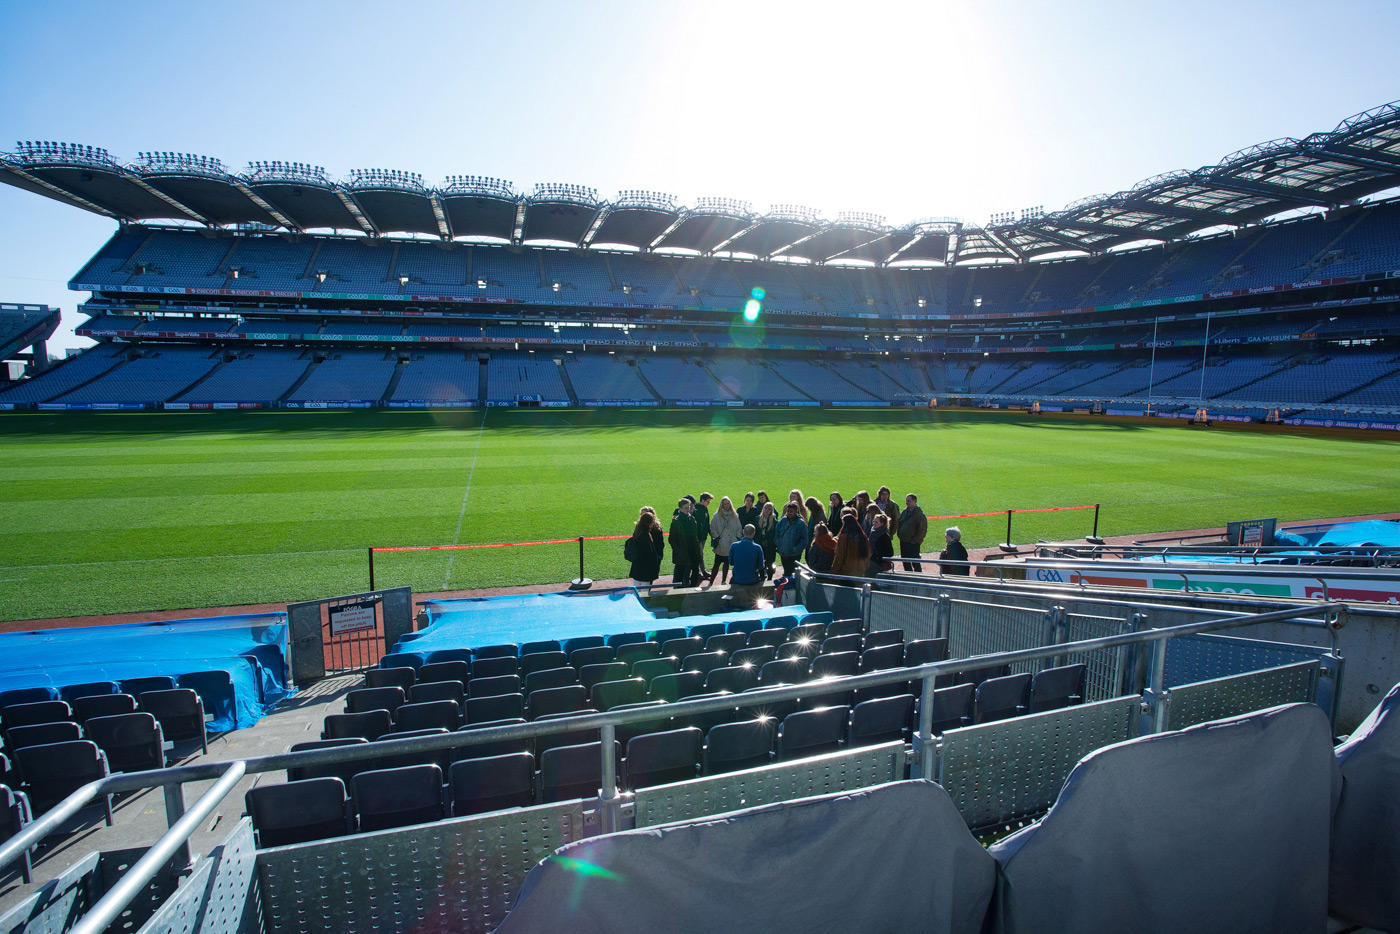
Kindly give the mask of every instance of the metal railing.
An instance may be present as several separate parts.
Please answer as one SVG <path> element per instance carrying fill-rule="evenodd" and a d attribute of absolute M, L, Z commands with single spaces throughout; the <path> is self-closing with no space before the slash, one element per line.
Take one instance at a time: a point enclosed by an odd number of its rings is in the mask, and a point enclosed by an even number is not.
<path fill-rule="evenodd" d="M 603 832 L 618 830 L 619 802 L 614 751 L 617 727 L 656 721 L 659 707 L 591 714 L 360 745 L 288 753 L 116 775 L 84 785 L 0 847 L 0 868 L 5 867 L 99 796 L 159 786 L 165 790 L 168 830 L 75 927 L 76 934 L 99 934 L 171 858 L 183 853 L 187 869 L 189 836 L 246 774 L 346 763 L 368 758 L 442 751 L 484 743 L 535 738 L 595 728 L 599 731 L 601 780 L 598 802 Z M 938 677 L 999 664 L 1013 664 L 1124 646 L 1152 645 L 1151 681 L 1144 695 L 1154 732 L 1166 729 L 1165 679 L 1167 644 L 1173 638 L 1272 622 L 1331 627 L 1345 610 L 1345 605 L 1325 603 L 1307 607 L 1291 607 L 1267 613 L 1213 619 L 1159 629 L 1109 636 L 804 683 L 760 689 L 714 698 L 680 701 L 663 705 L 668 718 L 752 707 L 829 693 L 920 681 L 921 704 L 912 752 L 915 777 L 934 776 L 933 692 Z M 210 780 L 216 781 L 189 810 L 184 809 L 183 783 Z"/>

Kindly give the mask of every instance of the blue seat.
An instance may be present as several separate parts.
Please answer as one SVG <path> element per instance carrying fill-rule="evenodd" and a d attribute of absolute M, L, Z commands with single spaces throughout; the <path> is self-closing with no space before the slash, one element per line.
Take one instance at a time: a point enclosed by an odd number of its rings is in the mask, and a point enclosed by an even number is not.
<path fill-rule="evenodd" d="M 415 653 L 390 653 L 382 656 L 379 661 L 379 667 L 384 668 L 408 667 L 416 670 L 424 664 L 421 656 Z"/>
<path fill-rule="evenodd" d="M 663 644 L 667 641 L 675 639 L 686 638 L 687 634 L 686 629 L 682 627 L 660 629 L 650 632 L 648 641 L 653 641 L 659 644 Z"/>
<path fill-rule="evenodd" d="M 518 645 L 513 644 L 498 644 L 478 648 L 474 650 L 474 659 L 509 657 L 518 659 L 519 653 Z"/>
<path fill-rule="evenodd" d="M 122 679 L 119 683 L 121 693 L 130 695 L 139 699 L 140 695 L 148 691 L 167 690 L 172 690 L 176 688 L 175 678 L 168 676 L 146 676 L 126 679 Z"/>
<path fill-rule="evenodd" d="M 407 693 L 417 681 L 416 674 L 413 668 L 403 667 L 393 668 L 375 668 L 365 671 L 365 687 L 369 688 L 390 687 L 399 687 Z"/>
<path fill-rule="evenodd" d="M 659 643 L 648 641 L 639 643 L 628 643 L 617 647 L 617 661 L 631 665 L 642 660 L 659 658 L 661 654 Z"/>
<path fill-rule="evenodd" d="M 449 661 L 462 661 L 469 665 L 474 659 L 474 654 L 470 649 L 460 648 L 434 650 L 427 652 L 426 663 L 431 664 Z"/>
<path fill-rule="evenodd" d="M 1041 670 L 1031 679 L 1027 710 L 1031 713 L 1053 710 L 1083 703 L 1088 668 L 1082 663 Z"/>
<path fill-rule="evenodd" d="M 741 633 L 747 636 L 748 635 L 763 628 L 764 624 L 764 620 L 754 619 L 743 619 L 739 620 L 733 620 L 728 623 L 726 627 L 726 633 Z"/>
<path fill-rule="evenodd" d="M 576 669 L 580 669 L 587 665 L 612 663 L 616 658 L 616 649 L 603 645 L 579 647 L 568 653 L 569 665 Z"/>
<path fill-rule="evenodd" d="M 465 692 L 461 683 L 453 680 L 422 683 L 412 685 L 408 690 L 408 703 L 419 703 L 442 700 L 456 702 L 460 707 L 465 705 Z"/>
<path fill-rule="evenodd" d="M 985 680 L 975 688 L 973 704 L 973 723 L 984 723 L 1014 717 L 1025 713 L 1031 681 L 1030 673 L 1022 673 Z"/>
<path fill-rule="evenodd" d="M 527 694 L 527 704 L 531 719 L 537 719 L 544 715 L 576 712 L 584 709 L 588 702 L 588 690 L 581 685 L 573 684 L 537 689 Z"/>
<path fill-rule="evenodd" d="M 509 693 L 494 696 L 469 698 L 466 703 L 466 720 L 468 724 L 475 724 L 523 718 L 524 708 L 524 698 L 518 693 Z"/>
<path fill-rule="evenodd" d="M 366 688 L 349 691 L 345 696 L 345 713 L 360 713 L 373 710 L 387 710 L 392 719 L 399 707 L 406 703 L 405 691 L 397 687 L 385 687 L 381 688 Z"/>
<path fill-rule="evenodd" d="M 828 635 L 820 645 L 820 654 L 825 655 L 852 652 L 858 654 L 863 650 L 864 638 L 860 633 L 835 636 Z"/>
<path fill-rule="evenodd" d="M 581 744 L 551 748 L 542 754 L 540 760 L 540 774 L 541 796 L 544 803 L 580 798 L 590 798 L 598 795 L 602 783 L 601 742 L 590 742 Z M 617 755 L 617 743 L 613 754 Z"/>
<path fill-rule="evenodd" d="M 899 695 L 865 701 L 852 708 L 849 729 L 849 742 L 851 746 L 870 745 L 898 740 L 907 741 L 910 737 L 915 699 L 912 695 Z"/>
<path fill-rule="evenodd" d="M 199 739 L 204 753 L 208 753 L 206 719 L 202 700 L 196 692 L 186 687 L 169 690 L 143 692 L 138 701 L 139 709 L 152 715 L 158 722 L 165 738 L 172 741 L 188 739 Z"/>
<path fill-rule="evenodd" d="M 15 727 L 73 720 L 72 709 L 68 703 L 60 700 L 48 700 L 9 705 L 0 710 L 0 725 L 7 731 Z"/>
<path fill-rule="evenodd" d="M 245 807 L 251 819 L 259 849 L 294 844 L 344 835 L 349 832 L 349 819 L 345 786 L 341 779 L 334 777 L 317 777 L 277 784 L 260 785 L 249 790 L 245 795 Z"/>
<path fill-rule="evenodd" d="M 75 699 L 72 704 L 74 718 L 80 723 L 96 717 L 135 712 L 138 708 L 136 699 L 128 694 L 113 694 L 111 695 L 94 695 Z"/>
<path fill-rule="evenodd" d="M 476 679 L 496 677 L 518 674 L 519 668 L 519 660 L 514 656 L 499 656 L 486 658 L 478 658 L 471 663 L 470 677 Z"/>
<path fill-rule="evenodd" d="M 644 659 L 634 662 L 631 667 L 630 676 L 641 678 L 649 683 L 652 679 L 661 675 L 676 673 L 679 669 L 679 659 L 671 657 Z"/>
<path fill-rule="evenodd" d="M 30 822 L 32 818 L 28 796 L 23 792 L 12 789 L 4 784 L 0 784 L 0 843 L 7 841 L 22 831 Z M 26 884 L 32 882 L 32 868 L 31 849 L 26 849 L 22 854 L 20 867 L 21 877 Z"/>
<path fill-rule="evenodd" d="M 542 640 L 524 643 L 520 648 L 519 653 L 522 660 L 528 655 L 549 652 L 557 652 L 561 651 L 561 643 L 557 640 Z"/>
<path fill-rule="evenodd" d="M 188 672 L 177 677 L 177 687 L 191 689 L 199 695 L 206 713 L 211 714 L 217 720 L 236 721 L 236 702 L 235 689 L 232 677 L 228 671 L 222 670 Z"/>
<path fill-rule="evenodd" d="M 689 655 L 695 654 L 704 650 L 704 641 L 698 636 L 674 638 L 666 640 L 661 644 L 661 657 L 671 657 L 679 660 Z"/>
<path fill-rule="evenodd" d="M 328 715 L 324 718 L 321 738 L 326 740 L 358 737 L 373 742 L 392 730 L 392 721 L 388 710 L 378 709 L 358 713 L 336 714 Z"/>
<path fill-rule="evenodd" d="M 829 611 L 818 611 L 805 614 L 800 618 L 800 624 L 805 626 L 819 624 L 825 626 L 829 626 L 834 620 L 834 615 Z"/>
<path fill-rule="evenodd" d="M 810 677 L 808 661 L 804 658 L 788 658 L 769 661 L 761 666 L 757 686 L 764 687 L 805 683 Z"/>
<path fill-rule="evenodd" d="M 14 751 L 18 768 L 25 780 L 25 791 L 29 797 L 36 816 L 45 812 L 85 784 L 107 777 L 110 773 L 106 756 L 92 740 L 78 740 L 23 748 Z M 111 794 L 100 796 L 108 826 L 112 826 Z"/>
<path fill-rule="evenodd" d="M 914 667 L 937 662 L 947 660 L 949 649 L 948 639 L 944 638 L 913 640 L 905 644 L 904 663 L 906 667 Z"/>
<path fill-rule="evenodd" d="M 725 625 L 722 623 L 711 623 L 709 624 L 698 624 L 689 628 L 688 636 L 702 639 L 702 644 L 711 637 L 725 633 Z"/>
<path fill-rule="evenodd" d="M 417 683 L 424 683 L 452 681 L 465 687 L 469 682 L 471 675 L 470 665 L 466 662 L 458 660 L 428 663 L 422 666 L 417 673 Z"/>
<path fill-rule="evenodd" d="M 728 659 L 726 653 L 718 651 L 696 653 L 686 656 L 682 660 L 680 668 L 683 671 L 695 671 L 705 675 L 717 668 L 725 667 Z"/>
<path fill-rule="evenodd" d="M 776 657 L 776 646 L 761 645 L 748 647 L 738 650 L 730 655 L 729 666 L 738 666 L 751 665 L 757 670 L 768 662 L 773 661 Z"/>
<path fill-rule="evenodd" d="M 705 647 L 708 652 L 722 652 L 730 656 L 735 652 L 744 648 L 747 644 L 747 635 L 744 631 L 713 635 L 707 638 Z"/>
<path fill-rule="evenodd" d="M 787 630 L 780 628 L 763 628 L 750 633 L 747 644 L 749 648 L 764 647 L 772 647 L 776 653 L 777 648 L 787 641 Z"/>
<path fill-rule="evenodd" d="M 460 760 L 454 763 L 449 771 L 449 798 L 452 814 L 458 816 L 489 812 L 506 808 L 528 806 L 534 803 L 534 786 L 535 774 L 533 757 L 527 751 L 501 755 Z"/>
<path fill-rule="evenodd" d="M 537 652 L 522 656 L 520 660 L 520 674 L 525 677 L 537 672 L 564 668 L 569 666 L 569 659 L 566 653 L 557 650 Z"/>
<path fill-rule="evenodd" d="M 970 725 L 971 721 L 974 686 L 970 684 L 960 684 L 934 690 L 932 708 L 932 729 L 934 733 L 941 733 L 947 730 Z"/>
<path fill-rule="evenodd" d="M 902 629 L 893 629 L 891 630 L 874 630 L 866 633 L 864 646 L 867 650 L 884 646 L 897 645 L 903 646 L 904 634 Z"/>
<path fill-rule="evenodd" d="M 418 703 L 407 703 L 397 708 L 394 718 L 395 731 L 400 732 L 439 728 L 449 731 L 455 730 L 462 725 L 462 708 L 453 700 L 435 700 Z"/>
<path fill-rule="evenodd" d="M 584 637 L 578 637 L 562 640 L 561 649 L 571 656 L 577 650 L 590 648 L 605 647 L 605 639 L 601 636 L 588 636 Z"/>
<path fill-rule="evenodd" d="M 536 691 L 553 688 L 575 685 L 579 683 L 578 673 L 573 667 L 565 666 L 556 668 L 537 670 L 525 676 L 524 680 L 523 693 L 528 696 Z"/>
<path fill-rule="evenodd" d="M 522 752 L 528 753 L 532 751 L 533 741 L 527 738 L 506 740 L 494 740 L 472 745 L 455 747 L 452 752 L 456 760 L 480 758 L 485 758 Z M 468 724 L 458 729 L 459 733 L 502 726 L 525 724 L 524 718 L 511 718 L 502 720 Z"/>
<path fill-rule="evenodd" d="M 355 773 L 372 767 L 364 759 L 349 762 L 320 765 L 297 766 L 286 769 L 287 782 L 324 777 L 336 777 L 346 784 Z M 350 746 L 365 746 L 369 743 L 364 737 L 345 737 L 343 738 L 307 741 L 291 745 L 287 751 L 296 752 Z"/>
<path fill-rule="evenodd" d="M 707 733 L 703 756 L 704 774 L 711 775 L 759 767 L 769 764 L 771 750 L 777 726 L 772 720 L 758 719 L 748 719 L 712 726 Z"/>
<path fill-rule="evenodd" d="M 696 777 L 702 755 L 703 735 L 700 729 L 690 727 L 661 732 L 644 734 L 633 737 L 626 743 L 625 784 L 630 790 L 690 779 Z"/>
<path fill-rule="evenodd" d="M 60 700 L 59 692 L 51 687 L 32 687 L 0 691 L 0 708 L 8 707 L 17 705 Z"/>
<path fill-rule="evenodd" d="M 819 655 L 811 660 L 809 668 L 812 679 L 854 676 L 859 672 L 860 657 L 857 652 L 850 651 Z"/>
<path fill-rule="evenodd" d="M 755 666 L 729 666 L 710 671 L 706 677 L 704 686 L 707 692 L 724 692 L 738 694 L 756 686 L 759 672 Z"/>
<path fill-rule="evenodd" d="M 864 635 L 865 629 L 863 621 L 859 619 L 844 619 L 827 622 L 827 638 L 837 637 L 849 635 Z"/>
<path fill-rule="evenodd" d="M 648 641 L 646 633 L 642 632 L 631 632 L 629 633 L 617 633 L 607 636 L 605 643 L 606 645 L 615 649 L 627 644 L 642 643 Z"/>
<path fill-rule="evenodd" d="M 703 692 L 705 674 L 695 671 L 658 675 L 650 681 L 648 689 L 649 698 L 670 703 L 679 701 Z"/>
<path fill-rule="evenodd" d="M 591 705 L 598 710 L 605 711 L 620 705 L 644 702 L 647 698 L 647 682 L 641 678 L 629 678 L 620 680 L 600 682 L 594 685 L 590 692 Z"/>
<path fill-rule="evenodd" d="M 800 711 L 787 715 L 782 721 L 779 729 L 776 756 L 777 760 L 787 760 L 815 755 L 838 750 L 844 738 L 850 711 L 849 707 L 843 705 Z"/>
<path fill-rule="evenodd" d="M 1001 867 L 996 930 L 1042 932 L 1131 931 L 1143 934 L 1190 931 L 1314 932 L 1327 930 L 1329 838 L 1333 789 L 1338 778 L 1328 717 L 1314 704 L 1297 704 L 1130 740 L 1102 748 L 1081 759 L 1066 780 L 1055 803 L 1043 818 L 988 848 Z"/>
<path fill-rule="evenodd" d="M 366 832 L 441 820 L 445 817 L 442 770 L 435 764 L 420 764 L 396 768 L 375 770 L 356 774 L 352 781 L 352 798 L 360 832 Z"/>
<path fill-rule="evenodd" d="M 17 726 L 7 730 L 5 737 L 6 747 L 12 751 L 25 747 L 78 740 L 83 739 L 83 731 L 78 723 L 69 721 L 55 722 Z"/>
<path fill-rule="evenodd" d="M 92 696 L 111 695 L 122 693 L 117 681 L 97 681 L 63 686 L 59 688 L 60 699 L 70 703 L 79 698 Z"/>
<path fill-rule="evenodd" d="M 468 685 L 468 697 L 472 699 L 512 694 L 519 695 L 521 688 L 519 675 L 511 674 L 499 676 L 478 678 L 474 677 Z"/>

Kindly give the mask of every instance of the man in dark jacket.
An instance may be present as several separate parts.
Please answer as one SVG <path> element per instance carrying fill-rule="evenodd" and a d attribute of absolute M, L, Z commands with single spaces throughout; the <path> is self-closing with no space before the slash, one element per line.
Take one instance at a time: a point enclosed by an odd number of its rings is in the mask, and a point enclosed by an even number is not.
<path fill-rule="evenodd" d="M 697 538 L 697 562 L 692 575 L 692 586 L 698 586 L 701 580 L 710 578 L 705 572 L 706 562 L 704 555 L 705 542 L 710 538 L 710 515 L 708 507 L 713 498 L 709 492 L 703 492 L 694 506 L 693 515 L 696 526 Z"/>
<path fill-rule="evenodd" d="M 922 564 L 916 560 L 920 557 L 922 542 L 926 539 L 928 525 L 926 516 L 917 503 L 917 497 L 910 493 L 906 498 L 906 507 L 899 515 L 895 524 L 896 533 L 899 543 L 899 555 L 904 559 L 903 566 L 904 571 L 922 572 Z"/>
<path fill-rule="evenodd" d="M 796 574 L 797 565 L 810 540 L 807 524 L 801 517 L 796 502 L 790 501 L 784 505 L 784 515 L 776 524 L 775 547 L 782 560 L 784 575 L 790 577 Z"/>
<path fill-rule="evenodd" d="M 669 541 L 672 552 L 674 566 L 673 587 L 685 587 L 691 584 L 692 577 L 702 560 L 699 547 L 695 521 L 692 514 L 693 505 L 689 498 L 683 498 L 679 501 L 677 512 L 673 517 L 669 531 Z"/>
<path fill-rule="evenodd" d="M 751 492 L 744 495 L 742 506 L 738 507 L 737 512 L 741 528 L 751 525 L 756 526 L 761 510 L 755 503 L 755 495 Z"/>
<path fill-rule="evenodd" d="M 969 561 L 967 550 L 960 540 L 960 529 L 955 526 L 947 529 L 945 534 L 946 542 L 946 548 L 938 554 L 940 559 L 948 561 Z M 940 573 L 952 575 L 971 575 L 971 569 L 966 566 L 947 564 L 940 564 Z"/>

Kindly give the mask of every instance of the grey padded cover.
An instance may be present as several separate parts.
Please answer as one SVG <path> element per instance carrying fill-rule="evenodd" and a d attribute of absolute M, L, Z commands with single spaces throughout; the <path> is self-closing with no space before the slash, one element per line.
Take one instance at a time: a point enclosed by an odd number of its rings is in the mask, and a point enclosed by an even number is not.
<path fill-rule="evenodd" d="M 1082 758 L 1067 779 L 1055 804 L 1042 820 L 990 847 L 1001 874 L 997 902 L 997 930 L 1010 934 L 1034 932 L 1310 932 L 1326 930 L 1329 825 L 1336 770 L 1328 718 L 1315 704 L 1296 704 L 1111 745 Z"/>
<path fill-rule="evenodd" d="M 1333 824 L 1330 908 L 1333 914 L 1352 923 L 1388 931 L 1400 931 L 1400 685 L 1396 685 L 1336 752 L 1343 779 L 1343 789 Z"/>
<path fill-rule="evenodd" d="M 979 933 L 992 895 L 995 864 L 969 832 L 944 789 L 928 781 L 907 781 L 749 809 L 719 816 L 596 837 L 562 847 L 528 873 L 515 906 L 498 929 L 498 934 L 621 932 L 801 932 Z"/>

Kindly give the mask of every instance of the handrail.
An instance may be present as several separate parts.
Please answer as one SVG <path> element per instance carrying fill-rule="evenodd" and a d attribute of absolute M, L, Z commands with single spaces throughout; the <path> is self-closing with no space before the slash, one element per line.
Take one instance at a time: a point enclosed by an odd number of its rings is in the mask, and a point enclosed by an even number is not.
<path fill-rule="evenodd" d="M 220 778 L 147 851 L 69 930 L 68 934 L 101 934 L 130 904 L 168 861 L 180 851 L 200 824 L 229 793 L 245 774 L 245 764 L 239 760 L 229 764 Z"/>
<path fill-rule="evenodd" d="M 987 567 L 1002 570 L 1009 567 L 1029 567 L 1046 569 L 1132 571 L 1140 573 L 1147 571 L 1179 573 L 1178 568 L 1189 565 L 1189 570 L 1196 574 L 1213 574 L 1244 573 L 1261 576 L 1316 576 L 1307 572 L 1324 569 L 1328 577 L 1347 579 L 1374 579 L 1376 571 L 1390 571 L 1400 573 L 1397 569 L 1378 567 L 1362 568 L 1316 564 L 1274 565 L 1223 564 L 1180 562 L 1173 564 L 1160 564 L 1138 561 L 1107 561 L 1093 558 L 1055 560 L 1026 555 L 1025 563 L 1013 564 L 1002 562 L 920 559 L 921 563 L 954 565 L 972 568 Z M 834 579 L 833 575 L 821 571 L 819 575 L 823 579 Z M 847 578 L 869 583 L 873 578 Z"/>

